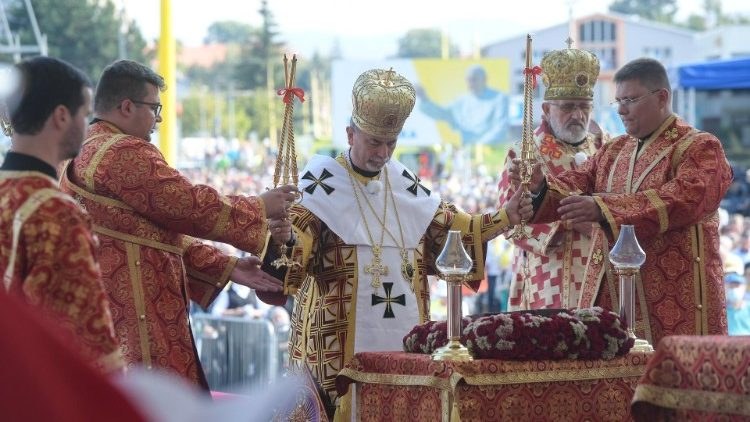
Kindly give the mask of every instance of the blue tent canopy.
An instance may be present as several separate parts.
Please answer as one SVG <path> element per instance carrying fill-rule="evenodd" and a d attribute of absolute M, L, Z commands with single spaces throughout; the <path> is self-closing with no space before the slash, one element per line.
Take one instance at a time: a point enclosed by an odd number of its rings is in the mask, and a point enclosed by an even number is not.
<path fill-rule="evenodd" d="M 741 89 L 750 88 L 750 58 L 737 59 L 709 62 L 680 66 L 678 69 L 679 83 L 679 87 L 684 88 L 694 88 L 698 90 Z"/>

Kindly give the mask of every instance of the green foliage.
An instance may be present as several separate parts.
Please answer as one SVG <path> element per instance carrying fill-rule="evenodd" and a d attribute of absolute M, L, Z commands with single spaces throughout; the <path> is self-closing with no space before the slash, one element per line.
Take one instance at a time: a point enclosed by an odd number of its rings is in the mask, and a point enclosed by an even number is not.
<path fill-rule="evenodd" d="M 673 23 L 675 14 L 677 10 L 676 0 L 614 0 L 609 7 L 610 12 L 632 15 L 636 15 L 649 20 L 657 22 L 669 23 Z"/>
<path fill-rule="evenodd" d="M 85 0 L 34 0 L 32 3 L 41 32 L 47 36 L 48 54 L 70 62 L 84 71 L 92 80 L 96 80 L 105 66 L 121 57 L 119 31 L 123 26 L 123 19 L 118 13 L 112 0 L 95 1 Z M 5 2 L 11 30 L 20 34 L 21 44 L 30 45 L 36 44 L 29 18 L 23 0 L 14 0 Z M 145 41 L 137 26 L 131 25 L 122 39 L 123 52 L 127 58 L 142 62 L 146 59 L 144 53 Z"/>
<path fill-rule="evenodd" d="M 443 42 L 448 42 L 448 53 L 450 57 L 455 57 L 458 53 L 458 48 L 446 39 L 444 41 L 444 35 L 439 29 L 413 29 L 408 31 L 405 35 L 398 40 L 398 50 L 397 57 L 404 58 L 441 58 L 443 55 Z"/>
<path fill-rule="evenodd" d="M 676 0 L 614 0 L 609 7 L 610 12 L 634 15 L 650 20 L 679 26 L 698 31 L 702 31 L 723 25 L 750 24 L 750 17 L 741 15 L 728 15 L 723 13 L 721 0 L 703 0 L 702 5 L 703 13 L 690 15 L 684 22 L 678 22 L 673 19 L 677 10 Z"/>
<path fill-rule="evenodd" d="M 208 28 L 206 37 L 204 39 L 204 43 L 230 43 L 241 44 L 246 42 L 252 38 L 255 34 L 252 26 L 248 24 L 234 21 L 220 21 L 212 23 Z"/>

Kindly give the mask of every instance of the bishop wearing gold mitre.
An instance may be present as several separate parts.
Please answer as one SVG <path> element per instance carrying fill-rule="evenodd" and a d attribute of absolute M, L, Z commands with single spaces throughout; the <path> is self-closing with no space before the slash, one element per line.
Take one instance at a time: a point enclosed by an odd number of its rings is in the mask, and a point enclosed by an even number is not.
<path fill-rule="evenodd" d="M 427 276 L 436 274 L 435 261 L 442 249 L 448 230 L 461 230 L 464 244 L 474 261 L 468 283 L 476 289 L 484 274 L 485 243 L 519 221 L 519 195 L 510 201 L 505 209 L 476 215 L 467 214 L 452 204 L 442 201 L 436 193 L 427 188 L 413 172 L 391 157 L 405 121 L 413 109 L 416 98 L 414 87 L 407 79 L 392 70 L 373 69 L 363 73 L 357 78 L 352 91 L 353 111 L 347 131 L 349 150 L 334 158 L 319 155 L 312 157 L 299 176 L 302 200 L 290 209 L 290 221 L 270 221 L 272 243 L 286 242 L 292 236 L 288 256 L 298 263 L 276 270 L 268 264 L 266 270 L 284 280 L 284 294 L 258 293 L 261 300 L 282 304 L 288 295 L 296 295 L 290 343 L 291 358 L 295 364 L 307 366 L 325 393 L 324 400 L 336 413 L 336 420 L 348 419 L 352 411 L 351 393 L 338 397 L 334 383 L 335 377 L 354 353 L 369 351 L 398 351 L 403 349 L 402 340 L 412 327 L 430 319 Z M 530 217 L 531 201 L 525 197 L 520 208 L 525 218 Z M 264 262 L 271 263 L 279 249 L 270 244 Z"/>
<path fill-rule="evenodd" d="M 511 282 L 509 300 L 509 310 L 517 310 L 580 307 L 578 302 L 584 278 L 588 276 L 593 283 L 605 276 L 603 255 L 606 251 L 606 239 L 598 223 L 581 223 L 574 226 L 556 222 L 531 224 L 532 238 L 511 240 L 515 246 L 513 266 L 514 276 Z M 564 171 L 578 168 L 602 146 L 602 137 L 588 131 L 593 109 L 594 87 L 600 71 L 599 58 L 587 51 L 568 47 L 547 52 L 540 63 L 542 81 L 545 87 L 542 120 L 534 135 L 536 161 L 543 165 L 545 173 L 556 175 Z M 515 191 L 509 176 L 509 165 L 520 154 L 512 147 L 508 152 L 499 187 L 501 203 L 508 200 Z"/>

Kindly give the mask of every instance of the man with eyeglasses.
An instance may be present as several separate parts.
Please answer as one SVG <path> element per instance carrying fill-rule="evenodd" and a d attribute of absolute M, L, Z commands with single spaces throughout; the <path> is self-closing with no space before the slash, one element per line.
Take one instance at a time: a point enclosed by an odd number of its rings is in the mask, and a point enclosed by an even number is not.
<path fill-rule="evenodd" d="M 714 135 L 697 130 L 672 112 L 672 94 L 665 67 L 655 59 L 641 58 L 628 63 L 615 73 L 616 95 L 615 104 L 628 134 L 616 138 L 604 146 L 580 168 L 555 175 L 547 173 L 545 180 L 541 167 L 536 165 L 530 189 L 539 195 L 534 222 L 561 220 L 572 223 L 600 223 L 605 227 L 609 247 L 613 246 L 622 224 L 634 225 L 637 237 L 646 254 L 646 260 L 636 280 L 636 334 L 656 345 L 661 338 L 670 335 L 726 335 L 727 326 L 722 263 L 719 253 L 718 207 L 732 180 L 732 172 L 720 142 Z M 579 306 L 597 305 L 616 309 L 618 301 L 618 284 L 586 278 Z M 518 171 L 514 167 L 512 177 L 518 182 Z M 607 264 L 606 272 L 613 269 Z"/>
<path fill-rule="evenodd" d="M 593 88 L 599 74 L 600 66 L 598 58 L 588 51 L 567 48 L 550 52 L 543 57 L 540 64 L 543 70 L 542 79 L 546 88 L 542 105 L 542 123 L 535 133 L 536 158 L 550 175 L 578 167 L 602 145 L 602 136 L 597 136 L 589 131 L 593 106 Z M 577 307 L 586 265 L 592 254 L 596 254 L 594 259 L 602 254 L 601 236 L 596 235 L 600 230 L 598 223 L 565 224 L 559 221 L 531 225 L 533 238 L 511 240 L 515 246 L 513 266 L 514 274 L 511 280 L 508 309 L 517 310 Z M 508 169 L 519 153 L 511 148 L 506 159 L 506 166 L 499 185 L 501 202 L 507 201 L 517 188 L 512 185 Z M 490 311 L 495 311 L 494 302 L 489 301 Z"/>
<path fill-rule="evenodd" d="M 195 238 L 220 241 L 254 254 L 260 254 L 265 243 L 269 218 L 284 218 L 295 196 L 294 187 L 286 186 L 268 191 L 258 196 L 224 196 L 207 185 L 194 185 L 166 162 L 160 151 L 150 143 L 150 135 L 161 120 L 159 92 L 165 89 L 164 79 L 144 65 L 128 60 L 122 60 L 109 65 L 101 75 L 94 99 L 95 118 L 88 129 L 88 136 L 79 154 L 64 170 L 61 180 L 61 188 L 78 200 L 91 216 L 101 243 L 99 252 L 104 284 L 110 300 L 114 325 L 127 363 L 176 373 L 207 389 L 207 384 L 199 363 L 188 320 L 189 299 L 205 307 L 213 301 L 230 280 L 261 291 L 276 292 L 281 291 L 281 281 L 260 271 L 260 259 L 256 256 L 236 259 Z"/>

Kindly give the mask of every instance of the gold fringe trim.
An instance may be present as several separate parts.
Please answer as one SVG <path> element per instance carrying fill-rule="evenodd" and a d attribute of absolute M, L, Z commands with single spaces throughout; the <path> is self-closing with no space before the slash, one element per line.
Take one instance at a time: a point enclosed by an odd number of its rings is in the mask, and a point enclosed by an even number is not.
<path fill-rule="evenodd" d="M 672 409 L 691 410 L 715 413 L 723 413 L 750 416 L 750 401 L 746 395 L 740 394 L 705 391 L 700 391 L 662 387 L 642 384 L 637 386 L 635 392 L 632 403 L 643 402 L 662 407 Z"/>

